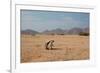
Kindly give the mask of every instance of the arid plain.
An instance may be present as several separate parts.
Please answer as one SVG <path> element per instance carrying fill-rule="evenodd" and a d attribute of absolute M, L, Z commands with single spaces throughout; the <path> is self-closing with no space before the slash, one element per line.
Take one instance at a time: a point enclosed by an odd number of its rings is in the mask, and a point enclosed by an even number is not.
<path fill-rule="evenodd" d="M 64 61 L 79 60 L 84 60 L 89 59 L 89 36 L 85 36 L 73 35 L 27 35 L 23 34 L 22 36 L 21 34 L 21 63 L 37 62 L 41 62 L 56 61 Z M 53 40 L 55 41 L 54 44 L 53 50 L 46 50 L 45 47 L 46 42 L 50 41 L 48 40 Z"/>

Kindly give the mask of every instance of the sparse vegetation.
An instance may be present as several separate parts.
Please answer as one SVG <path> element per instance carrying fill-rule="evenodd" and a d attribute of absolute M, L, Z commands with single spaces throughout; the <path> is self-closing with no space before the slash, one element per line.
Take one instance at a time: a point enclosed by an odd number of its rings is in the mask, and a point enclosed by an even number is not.
<path fill-rule="evenodd" d="M 89 59 L 89 38 L 88 36 L 84 36 L 80 37 L 82 36 L 72 35 L 61 35 L 63 36 L 55 35 L 56 36 L 50 35 L 40 35 L 36 36 L 26 35 L 22 35 L 21 38 L 21 63 L 33 62 L 37 62 L 52 61 L 61 61 L 76 60 L 82 60 Z M 45 47 L 45 43 L 49 40 L 53 40 L 51 39 L 55 40 L 54 46 L 53 49 L 55 50 L 46 50 Z"/>
<path fill-rule="evenodd" d="M 80 32 L 79 35 L 82 36 L 89 36 L 89 33 L 85 32 Z"/>

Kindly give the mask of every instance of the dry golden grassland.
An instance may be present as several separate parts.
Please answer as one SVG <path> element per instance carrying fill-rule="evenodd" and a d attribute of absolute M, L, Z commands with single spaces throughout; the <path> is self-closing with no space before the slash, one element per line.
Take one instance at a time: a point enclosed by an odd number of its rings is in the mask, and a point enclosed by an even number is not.
<path fill-rule="evenodd" d="M 25 34 L 21 35 L 21 63 L 34 62 L 39 62 L 54 61 L 61 61 L 76 60 L 84 60 L 89 59 L 89 36 L 85 36 L 71 35 L 34 35 L 36 36 L 32 35 L 34 36 L 30 35 L 23 35 Z M 50 40 L 54 40 L 55 41 L 54 44 L 53 50 L 46 50 L 45 47 L 45 43 Z"/>

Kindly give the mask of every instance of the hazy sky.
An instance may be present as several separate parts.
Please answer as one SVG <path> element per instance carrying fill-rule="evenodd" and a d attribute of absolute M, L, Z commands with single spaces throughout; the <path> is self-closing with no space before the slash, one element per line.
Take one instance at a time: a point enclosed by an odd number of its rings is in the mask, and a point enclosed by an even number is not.
<path fill-rule="evenodd" d="M 82 28 L 89 27 L 89 13 L 85 13 L 73 12 L 61 12 L 53 11 L 55 12 L 51 11 L 43 11 L 29 10 L 21 10 L 21 30 L 31 29 L 37 31 L 41 32 L 42 31 L 46 30 L 50 30 L 58 28 L 65 29 L 70 29 L 76 27 Z"/>

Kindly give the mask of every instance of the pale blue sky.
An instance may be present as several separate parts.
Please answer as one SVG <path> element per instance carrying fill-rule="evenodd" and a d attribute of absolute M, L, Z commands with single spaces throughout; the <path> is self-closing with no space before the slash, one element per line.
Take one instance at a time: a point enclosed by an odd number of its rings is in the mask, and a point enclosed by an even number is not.
<path fill-rule="evenodd" d="M 82 28 L 89 27 L 89 13 L 85 13 L 73 12 L 64 12 L 50 11 L 42 11 L 36 10 L 38 11 L 34 10 L 21 10 L 21 22 L 20 20 L 21 24 L 21 30 L 31 29 L 36 31 L 41 32 L 45 30 L 50 30 L 59 28 L 64 29 L 70 29 L 76 27 Z"/>

